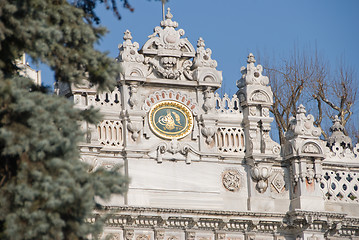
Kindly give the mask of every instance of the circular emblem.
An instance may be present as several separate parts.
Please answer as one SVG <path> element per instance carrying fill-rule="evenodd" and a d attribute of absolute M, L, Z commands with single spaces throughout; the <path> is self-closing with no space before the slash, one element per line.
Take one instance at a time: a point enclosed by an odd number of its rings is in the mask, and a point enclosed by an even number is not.
<path fill-rule="evenodd" d="M 149 116 L 150 126 L 153 132 L 160 137 L 167 139 L 177 139 L 182 138 L 189 134 L 193 127 L 193 117 L 191 112 L 186 106 L 181 103 L 174 101 L 163 101 L 154 105 L 150 111 Z"/>
<path fill-rule="evenodd" d="M 241 177 L 239 172 L 236 170 L 231 170 L 233 169 L 225 171 L 222 175 L 222 181 L 223 185 L 227 190 L 232 191 L 238 191 L 240 188 Z"/>

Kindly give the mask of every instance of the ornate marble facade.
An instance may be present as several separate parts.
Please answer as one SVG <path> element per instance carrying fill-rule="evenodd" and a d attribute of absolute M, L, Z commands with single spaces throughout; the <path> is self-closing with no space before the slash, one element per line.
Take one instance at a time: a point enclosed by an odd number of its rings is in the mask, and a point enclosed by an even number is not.
<path fill-rule="evenodd" d="M 267 77 L 262 75 L 263 67 L 257 64 L 253 54 L 249 54 L 246 66 L 241 68 L 242 78 L 237 82 L 238 92 L 232 98 L 227 95 L 221 97 L 214 92 L 221 86 L 222 73 L 216 69 L 218 63 L 211 58 L 211 50 L 206 47 L 203 38 L 198 39 L 196 50 L 184 36 L 184 30 L 178 28 L 178 23 L 172 20 L 172 15 L 169 10 L 165 18 L 141 49 L 138 43 L 133 41 L 130 31 L 125 32 L 117 60 L 121 66 L 121 74 L 118 80 L 118 88 L 111 92 L 97 93 L 95 89 L 86 85 L 68 87 L 60 85 L 59 93 L 71 97 L 79 108 L 94 106 L 102 111 L 104 120 L 96 126 L 82 124 L 86 135 L 86 142 L 80 145 L 82 160 L 96 167 L 102 166 L 110 168 L 117 164 L 123 165 L 123 171 L 131 180 L 128 193 L 123 196 L 113 196 L 104 209 L 95 211 L 96 214 L 111 214 L 102 237 L 111 236 L 111 239 L 128 240 L 204 240 L 297 239 L 315 240 L 330 239 L 359 239 L 359 146 L 352 147 L 350 141 L 343 133 L 343 128 L 337 120 L 331 129 L 333 134 L 327 143 L 319 139 L 320 131 L 313 124 L 313 118 L 301 104 L 290 122 L 290 129 L 286 134 L 287 144 L 282 147 L 270 138 L 272 118 L 269 113 L 274 98 Z"/>

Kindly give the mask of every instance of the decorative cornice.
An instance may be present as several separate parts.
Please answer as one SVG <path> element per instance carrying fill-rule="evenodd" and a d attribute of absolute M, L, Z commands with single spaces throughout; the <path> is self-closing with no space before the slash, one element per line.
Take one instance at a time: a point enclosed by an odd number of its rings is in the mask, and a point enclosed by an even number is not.
<path fill-rule="evenodd" d="M 106 215 L 106 225 L 112 227 L 119 227 L 125 229 L 145 228 L 154 229 L 179 229 L 187 231 L 193 231 L 238 232 L 276 234 L 282 232 L 291 233 L 294 231 L 304 232 L 302 231 L 320 232 L 332 236 L 352 236 L 359 233 L 359 218 L 348 217 L 342 213 L 303 211 L 291 211 L 286 214 L 274 213 L 250 212 L 206 210 L 183 209 L 165 208 L 129 207 L 112 207 L 106 206 L 95 210 L 95 216 L 87 221 L 94 223 L 98 215 Z"/>

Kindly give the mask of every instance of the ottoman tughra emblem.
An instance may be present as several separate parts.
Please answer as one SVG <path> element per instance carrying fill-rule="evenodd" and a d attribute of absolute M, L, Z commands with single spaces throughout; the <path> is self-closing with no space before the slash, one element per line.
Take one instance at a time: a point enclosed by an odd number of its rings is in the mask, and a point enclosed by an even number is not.
<path fill-rule="evenodd" d="M 160 137 L 167 139 L 177 139 L 182 138 L 189 134 L 193 127 L 193 117 L 191 111 L 183 104 L 179 102 L 173 101 L 163 101 L 154 105 L 150 111 L 149 115 L 150 125 L 153 132 Z"/>
<path fill-rule="evenodd" d="M 227 170 L 223 172 L 222 177 L 222 181 L 223 185 L 227 190 L 232 191 L 238 191 L 240 187 L 241 180 L 241 176 L 238 170 L 230 169 L 232 170 Z"/>

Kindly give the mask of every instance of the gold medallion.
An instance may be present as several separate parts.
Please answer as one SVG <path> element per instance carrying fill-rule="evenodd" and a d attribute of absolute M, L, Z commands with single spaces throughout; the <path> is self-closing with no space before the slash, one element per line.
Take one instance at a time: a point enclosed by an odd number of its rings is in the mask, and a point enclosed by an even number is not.
<path fill-rule="evenodd" d="M 182 138 L 189 134 L 193 127 L 193 117 L 191 112 L 184 104 L 174 101 L 163 101 L 158 103 L 153 106 L 149 113 L 150 126 L 152 130 L 157 136 L 167 139 L 177 139 Z"/>

